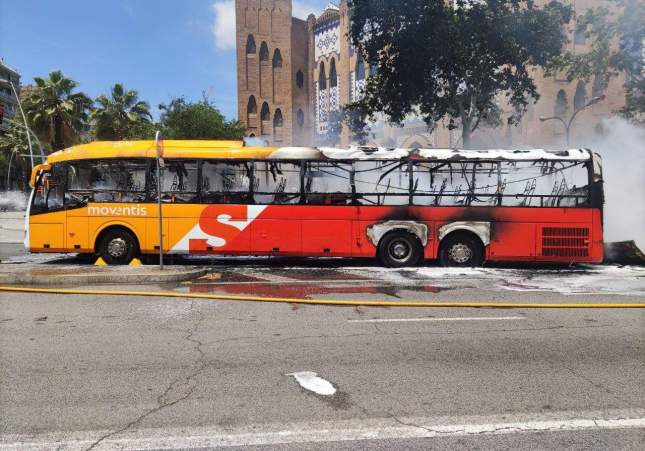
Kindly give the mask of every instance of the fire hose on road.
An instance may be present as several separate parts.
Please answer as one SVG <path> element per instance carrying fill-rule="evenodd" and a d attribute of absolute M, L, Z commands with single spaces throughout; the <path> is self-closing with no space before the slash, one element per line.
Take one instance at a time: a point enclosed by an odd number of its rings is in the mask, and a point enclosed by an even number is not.
<path fill-rule="evenodd" d="M 426 308 L 477 308 L 500 309 L 518 308 L 537 309 L 645 309 L 645 302 L 641 303 L 517 303 L 432 301 L 378 301 L 351 299 L 342 300 L 334 299 L 311 299 L 249 296 L 239 296 L 207 294 L 184 293 L 164 291 L 97 290 L 54 288 L 41 288 L 10 286 L 0 286 L 0 292 L 73 295 L 116 296 L 130 296 L 195 299 L 230 301 L 275 303 L 301 304 L 306 305 L 343 306 Z"/>

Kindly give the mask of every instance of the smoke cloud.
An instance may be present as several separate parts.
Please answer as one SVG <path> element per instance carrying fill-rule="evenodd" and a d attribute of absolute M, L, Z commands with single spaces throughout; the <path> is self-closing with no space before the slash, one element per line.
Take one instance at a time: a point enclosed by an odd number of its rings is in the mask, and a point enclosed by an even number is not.
<path fill-rule="evenodd" d="M 605 207 L 605 242 L 635 240 L 640 249 L 645 249 L 645 129 L 637 127 L 619 117 L 613 117 L 602 121 L 607 134 L 601 137 L 590 137 L 588 141 L 580 143 L 600 154 L 603 158 L 606 202 Z"/>

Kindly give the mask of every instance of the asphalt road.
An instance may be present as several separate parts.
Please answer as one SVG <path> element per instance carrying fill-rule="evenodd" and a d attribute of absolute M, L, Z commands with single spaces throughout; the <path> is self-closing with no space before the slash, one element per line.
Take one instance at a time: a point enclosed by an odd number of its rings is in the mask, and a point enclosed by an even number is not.
<path fill-rule="evenodd" d="M 0 293 L 0 449 L 207 449 L 217 446 L 288 450 L 359 449 L 642 449 L 645 437 L 645 310 L 416 309 L 348 308 L 157 298 L 15 294 Z M 345 297 L 369 299 L 488 300 L 531 302 L 576 301 L 645 302 L 643 279 L 636 275 L 621 295 L 600 290 L 595 295 L 538 288 L 499 287 L 496 282 L 515 273 L 507 272 L 449 274 L 430 267 L 411 274 L 369 268 L 330 271 L 237 267 L 230 264 L 208 278 L 190 285 L 133 288 L 205 292 L 252 292 L 283 291 L 296 279 L 315 289 L 299 293 L 310 298 Z M 292 375 L 310 371 L 334 386 L 334 395 L 315 394 L 316 388 Z M 564 273 L 557 286 L 574 277 L 609 279 L 604 271 L 599 274 Z M 611 283 L 629 278 L 620 272 Z M 418 283 L 436 273 L 431 284 Z"/>

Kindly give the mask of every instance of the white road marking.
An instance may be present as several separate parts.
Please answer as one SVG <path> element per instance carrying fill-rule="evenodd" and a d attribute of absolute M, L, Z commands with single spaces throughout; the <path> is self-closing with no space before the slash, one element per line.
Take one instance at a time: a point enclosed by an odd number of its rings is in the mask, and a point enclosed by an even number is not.
<path fill-rule="evenodd" d="M 424 438 L 459 436 L 515 434 L 522 433 L 630 429 L 645 429 L 645 417 L 642 409 L 625 409 L 624 413 L 580 412 L 575 416 L 570 412 L 555 412 L 550 415 L 539 413 L 517 416 L 513 420 L 513 415 L 463 418 L 474 422 L 454 422 L 449 419 L 425 418 L 372 419 L 306 423 L 251 425 L 238 429 L 203 427 L 140 429 L 129 431 L 102 441 L 94 450 L 129 449 L 147 450 L 160 449 L 170 450 L 241 446 L 260 446 L 302 443 L 316 443 L 349 441 Z M 71 451 L 84 450 L 109 431 L 86 431 L 73 433 L 61 432 L 38 436 L 30 435 L 0 435 L 0 450 L 12 451 L 43 450 L 53 449 Z M 640 416 L 632 417 L 636 412 Z"/>
<path fill-rule="evenodd" d="M 325 396 L 331 396 L 335 394 L 337 390 L 330 382 L 318 376 L 315 372 L 305 371 L 286 374 L 286 376 L 293 376 L 302 387 L 317 394 Z"/>
<path fill-rule="evenodd" d="M 376 319 L 354 320 L 348 320 L 348 322 L 357 323 L 375 323 L 398 322 L 440 322 L 463 321 L 498 321 L 521 320 L 525 320 L 527 317 L 511 316 L 506 317 L 463 317 L 441 318 L 429 318 L 425 317 L 417 318 L 394 318 Z"/>

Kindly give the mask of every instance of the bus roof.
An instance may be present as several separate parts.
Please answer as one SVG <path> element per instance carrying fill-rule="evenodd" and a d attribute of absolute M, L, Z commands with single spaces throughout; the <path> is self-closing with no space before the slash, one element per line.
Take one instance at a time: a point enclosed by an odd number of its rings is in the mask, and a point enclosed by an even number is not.
<path fill-rule="evenodd" d="M 168 158 L 264 159 L 355 160 L 392 160 L 408 158 L 434 160 L 514 160 L 518 161 L 537 160 L 591 160 L 591 151 L 584 149 L 572 149 L 560 151 L 554 151 L 539 149 L 515 150 L 473 150 L 439 149 L 432 148 L 424 149 L 381 148 L 351 146 L 347 148 L 313 147 L 245 147 L 243 141 L 166 140 L 162 142 L 162 157 Z M 156 146 L 155 141 L 99 141 L 78 145 L 48 155 L 48 163 L 88 159 L 135 158 L 156 158 Z"/>

